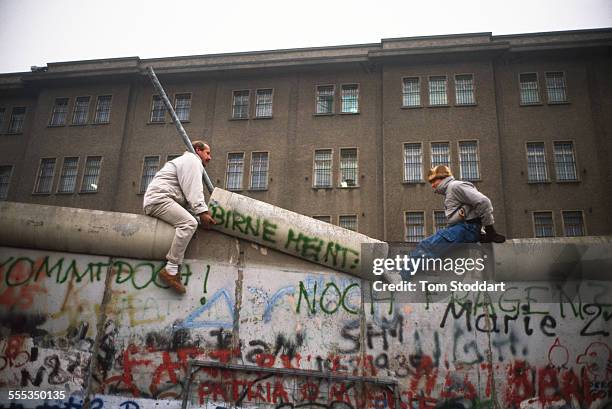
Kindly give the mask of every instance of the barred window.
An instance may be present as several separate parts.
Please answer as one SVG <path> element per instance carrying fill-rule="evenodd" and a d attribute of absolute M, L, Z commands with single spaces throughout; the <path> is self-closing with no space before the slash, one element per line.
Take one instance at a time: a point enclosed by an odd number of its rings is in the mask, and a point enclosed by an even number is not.
<path fill-rule="evenodd" d="M 82 96 L 77 98 L 74 107 L 72 121 L 72 125 L 81 125 L 87 123 L 89 110 L 90 98 L 89 96 Z"/>
<path fill-rule="evenodd" d="M 565 77 L 563 72 L 546 72 L 545 75 L 548 100 L 549 103 L 558 103 L 567 102 L 567 94 Z"/>
<path fill-rule="evenodd" d="M 354 231 L 357 231 L 357 216 L 355 215 L 343 215 L 339 216 L 339 226 L 346 229 Z"/>
<path fill-rule="evenodd" d="M 56 160 L 55 158 L 43 158 L 40 163 L 34 193 L 51 193 L 53 182 Z"/>
<path fill-rule="evenodd" d="M 250 188 L 256 190 L 264 190 L 268 188 L 268 152 L 253 152 L 251 155 L 251 173 Z"/>
<path fill-rule="evenodd" d="M 184 93 L 182 94 L 176 94 L 175 99 L 175 111 L 179 120 L 182 121 L 189 121 L 190 117 L 191 103 L 191 93 Z"/>
<path fill-rule="evenodd" d="M 358 156 L 356 148 L 344 148 L 340 150 L 340 179 L 341 187 L 352 187 L 357 186 L 358 178 Z"/>
<path fill-rule="evenodd" d="M 421 105 L 420 96 L 420 81 L 418 77 L 413 77 L 409 78 L 403 78 L 403 89 L 402 93 L 403 97 L 403 106 L 408 107 L 417 107 Z"/>
<path fill-rule="evenodd" d="M 456 104 L 459 105 L 470 105 L 475 104 L 473 74 L 466 74 L 464 75 L 456 75 L 455 78 Z"/>
<path fill-rule="evenodd" d="M 419 242 L 425 238 L 424 212 L 406 212 L 405 215 L 406 241 L 409 242 Z"/>
<path fill-rule="evenodd" d="M 332 149 L 324 149 L 322 150 L 316 150 L 314 156 L 314 187 L 332 187 L 332 180 L 331 176 L 332 170 Z"/>
<path fill-rule="evenodd" d="M 328 223 L 331 223 L 331 216 L 327 215 L 320 215 L 318 216 L 312 216 L 314 219 Z"/>
<path fill-rule="evenodd" d="M 572 141 L 566 142 L 554 142 L 554 162 L 556 173 L 556 181 L 574 181 L 578 180 L 576 166 L 574 151 Z"/>
<path fill-rule="evenodd" d="M 479 162 L 477 141 L 463 141 L 459 143 L 459 155 L 460 175 L 460 179 L 468 181 L 480 179 L 479 168 Z"/>
<path fill-rule="evenodd" d="M 103 96 L 98 96 L 97 101 L 96 112 L 94 121 L 96 124 L 109 123 L 110 121 L 112 95 L 105 95 Z"/>
<path fill-rule="evenodd" d="M 273 97 L 273 89 L 260 89 L 256 91 L 256 117 L 259 118 L 272 117 Z"/>
<path fill-rule="evenodd" d="M 151 123 L 159 123 L 165 121 L 165 114 L 166 110 L 161 96 L 157 95 L 153 95 L 152 100 L 150 120 Z"/>
<path fill-rule="evenodd" d="M 342 85 L 341 93 L 342 101 L 342 113 L 359 113 L 359 90 L 357 84 L 349 84 L 347 85 Z"/>
<path fill-rule="evenodd" d="M 237 119 L 244 119 L 248 118 L 249 114 L 249 108 L 250 90 L 241 90 L 239 91 L 233 91 L 232 118 Z"/>
<path fill-rule="evenodd" d="M 87 156 L 85 166 L 81 188 L 81 192 L 87 193 L 92 192 L 98 192 L 98 185 L 99 177 L 101 170 L 101 166 L 102 156 Z"/>
<path fill-rule="evenodd" d="M 5 115 L 6 109 L 4 108 L 0 108 L 0 133 L 1 135 L 4 126 L 5 120 Z"/>
<path fill-rule="evenodd" d="M 553 212 L 548 211 L 544 212 L 533 212 L 533 221 L 534 225 L 535 237 L 539 238 L 546 237 L 554 237 L 554 227 L 552 213 Z"/>
<path fill-rule="evenodd" d="M 405 143 L 404 146 L 404 182 L 410 182 L 417 183 L 422 181 L 423 177 L 422 172 L 422 148 L 421 143 Z"/>
<path fill-rule="evenodd" d="M 333 113 L 334 92 L 334 88 L 333 84 L 328 86 L 317 86 L 316 105 L 316 114 L 326 114 Z"/>
<path fill-rule="evenodd" d="M 564 228 L 564 233 L 566 237 L 585 236 L 585 230 L 583 212 L 581 211 L 562 211 L 563 220 Z"/>
<path fill-rule="evenodd" d="M 49 126 L 61 126 L 65 125 L 68 111 L 68 104 L 69 98 L 56 98 L 49 124 Z"/>
<path fill-rule="evenodd" d="M 65 157 L 63 160 L 58 189 L 58 193 L 72 193 L 75 191 L 77 176 L 78 165 L 79 157 Z"/>
<path fill-rule="evenodd" d="M 450 144 L 447 142 L 435 142 L 431 144 L 431 162 L 432 168 L 439 165 L 445 165 L 450 167 Z"/>
<path fill-rule="evenodd" d="M 9 190 L 11 175 L 12 177 L 13 166 L 9 165 L 0 166 L 0 200 L 6 200 L 8 196 L 8 190 Z"/>
<path fill-rule="evenodd" d="M 525 73 L 520 75 L 520 103 L 523 105 L 531 104 L 535 104 L 539 103 L 539 93 L 538 88 L 537 73 Z"/>
<path fill-rule="evenodd" d="M 150 183 L 159 169 L 159 164 L 160 160 L 159 156 L 145 156 L 143 163 L 142 175 L 140 187 L 140 193 L 145 193 Z"/>
<path fill-rule="evenodd" d="M 439 230 L 446 228 L 447 222 L 447 220 L 446 215 L 444 211 L 434 211 L 434 233 L 438 231 Z"/>
<path fill-rule="evenodd" d="M 242 188 L 243 173 L 244 167 L 244 153 L 229 153 L 227 161 L 226 178 L 226 186 L 227 190 L 241 190 Z"/>
<path fill-rule="evenodd" d="M 23 130 L 24 123 L 26 111 L 26 107 L 13 107 L 12 111 L 7 132 L 10 133 L 21 133 Z"/>
<path fill-rule="evenodd" d="M 528 182 L 532 183 L 545 182 L 548 180 L 544 142 L 532 142 L 527 144 L 527 153 L 528 175 Z"/>
<path fill-rule="evenodd" d="M 435 76 L 429 78 L 429 104 L 433 106 L 440 105 L 448 105 L 447 88 L 447 78 L 444 76 Z"/>

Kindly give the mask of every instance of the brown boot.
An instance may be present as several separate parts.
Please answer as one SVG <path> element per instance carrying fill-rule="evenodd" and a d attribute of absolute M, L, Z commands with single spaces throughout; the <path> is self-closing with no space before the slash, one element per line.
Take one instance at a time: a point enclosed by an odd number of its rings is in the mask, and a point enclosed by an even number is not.
<path fill-rule="evenodd" d="M 170 275 L 167 271 L 165 267 L 160 270 L 159 275 L 160 279 L 166 284 L 170 286 L 173 290 L 181 294 L 186 294 L 186 289 L 182 283 L 180 277 L 180 272 L 175 275 Z"/>

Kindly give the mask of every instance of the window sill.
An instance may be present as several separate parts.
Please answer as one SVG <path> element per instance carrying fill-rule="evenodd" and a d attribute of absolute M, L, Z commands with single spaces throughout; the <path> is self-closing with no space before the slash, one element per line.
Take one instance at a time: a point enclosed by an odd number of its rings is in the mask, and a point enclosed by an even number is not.
<path fill-rule="evenodd" d="M 313 186 L 312 189 L 315 190 L 332 190 L 333 188 L 333 186 Z"/>
<path fill-rule="evenodd" d="M 448 108 L 452 107 L 448 104 L 441 104 L 439 105 L 429 105 L 426 107 L 431 108 Z"/>
<path fill-rule="evenodd" d="M 95 122 L 91 124 L 95 126 L 100 125 L 108 125 L 111 123 L 109 122 Z"/>
<path fill-rule="evenodd" d="M 267 186 L 266 188 L 249 188 L 248 191 L 251 192 L 264 192 L 268 191 L 268 190 Z"/>
<path fill-rule="evenodd" d="M 402 181 L 402 184 L 407 185 L 424 185 L 427 183 L 424 181 L 404 181 L 406 180 Z"/>
<path fill-rule="evenodd" d="M 147 121 L 147 125 L 165 125 L 166 123 L 165 121 L 161 122 L 153 122 L 149 121 L 148 123 Z"/>
<path fill-rule="evenodd" d="M 548 181 L 528 181 L 527 183 L 530 185 L 543 185 L 541 184 L 550 185 L 552 182 L 550 180 L 546 180 Z"/>
<path fill-rule="evenodd" d="M 360 114 L 359 110 L 358 112 L 340 112 L 339 115 L 358 115 Z"/>
<path fill-rule="evenodd" d="M 338 185 L 337 188 L 339 189 L 346 190 L 357 189 L 361 187 L 359 185 L 353 186 L 344 186 Z"/>
<path fill-rule="evenodd" d="M 482 182 L 482 179 L 478 178 L 479 179 L 465 179 L 460 178 L 457 180 L 469 182 L 471 183 L 476 182 Z"/>
<path fill-rule="evenodd" d="M 581 180 L 580 179 L 577 179 L 573 180 L 556 180 L 556 183 L 561 184 L 577 184 L 581 182 Z"/>
<path fill-rule="evenodd" d="M 6 132 L 6 135 L 21 135 L 24 133 L 21 131 L 19 132 Z"/>
<path fill-rule="evenodd" d="M 88 125 L 87 123 L 83 123 L 81 124 L 71 124 L 68 126 L 73 127 L 82 127 Z"/>
<path fill-rule="evenodd" d="M 332 112 L 333 113 L 314 113 L 313 116 L 318 117 L 332 116 L 336 115 Z"/>
<path fill-rule="evenodd" d="M 273 118 L 273 116 L 261 116 L 259 117 L 255 117 L 252 119 L 257 120 L 269 120 Z"/>
<path fill-rule="evenodd" d="M 33 192 L 32 195 L 35 196 L 47 196 L 47 197 L 52 195 L 52 193 L 50 192 L 46 193 L 42 192 Z"/>
<path fill-rule="evenodd" d="M 520 107 L 524 107 L 537 106 L 542 106 L 543 104 L 539 102 L 537 103 L 523 103 L 519 104 Z"/>
<path fill-rule="evenodd" d="M 93 194 L 98 193 L 98 191 L 80 191 L 79 194 Z"/>
<path fill-rule="evenodd" d="M 399 108 L 407 110 L 414 109 L 419 109 L 424 107 L 421 105 L 417 105 L 419 106 L 402 106 Z"/>
<path fill-rule="evenodd" d="M 568 105 L 571 103 L 568 101 L 551 102 L 549 100 L 548 105 Z"/>
<path fill-rule="evenodd" d="M 47 125 L 47 128 L 60 128 L 66 126 L 65 124 L 61 124 L 57 125 Z"/>
<path fill-rule="evenodd" d="M 231 117 L 230 116 L 229 121 L 245 121 L 249 119 L 248 117 L 242 118 L 235 118 Z"/>
<path fill-rule="evenodd" d="M 476 107 L 477 105 L 477 103 L 471 103 L 469 104 L 456 104 L 453 106 L 458 107 Z"/>
<path fill-rule="evenodd" d="M 56 192 L 56 195 L 61 196 L 67 196 L 72 195 L 76 192 L 72 191 L 74 192 L 58 192 L 60 191 Z"/>
<path fill-rule="evenodd" d="M 243 191 L 243 189 L 242 188 L 236 189 L 232 189 L 226 188 L 226 190 L 229 190 L 227 191 L 238 193 Z"/>

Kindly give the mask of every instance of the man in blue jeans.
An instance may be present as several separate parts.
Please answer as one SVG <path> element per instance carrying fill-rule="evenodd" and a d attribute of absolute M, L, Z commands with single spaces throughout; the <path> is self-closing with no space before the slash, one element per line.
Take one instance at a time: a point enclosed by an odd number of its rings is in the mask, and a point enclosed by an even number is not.
<path fill-rule="evenodd" d="M 444 204 L 447 221 L 447 227 L 439 230 L 433 235 L 422 240 L 410 254 L 410 258 L 418 258 L 422 256 L 428 258 L 434 258 L 439 257 L 451 250 L 456 244 L 463 243 L 492 242 L 499 243 L 505 242 L 505 237 L 494 230 L 493 208 L 490 199 L 478 191 L 472 183 L 457 180 L 453 177 L 449 167 L 442 165 L 438 165 L 430 170 L 428 174 L 428 180 L 435 192 L 445 196 Z M 403 279 L 408 279 L 409 270 L 405 270 L 400 272 Z M 481 234 L 481 227 L 484 226 L 485 233 Z"/>

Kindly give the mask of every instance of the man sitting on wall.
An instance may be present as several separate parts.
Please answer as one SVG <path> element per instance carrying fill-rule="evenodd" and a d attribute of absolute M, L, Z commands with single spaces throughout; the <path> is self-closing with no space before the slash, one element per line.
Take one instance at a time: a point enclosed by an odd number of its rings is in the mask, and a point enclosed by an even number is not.
<path fill-rule="evenodd" d="M 447 227 L 439 230 L 433 235 L 422 240 L 410 254 L 411 258 L 423 257 L 430 258 L 439 257 L 452 249 L 453 245 L 464 243 L 490 242 L 501 243 L 505 242 L 505 237 L 495 231 L 494 226 L 493 207 L 489 198 L 479 192 L 471 182 L 455 180 L 449 167 L 442 165 L 438 165 L 430 170 L 428 174 L 428 180 L 435 192 L 445 196 L 444 203 Z M 400 272 L 403 279 L 407 280 L 409 272 L 405 270 Z M 483 225 L 485 233 L 480 233 Z"/>
<path fill-rule="evenodd" d="M 180 279 L 179 267 L 183 261 L 185 251 L 198 226 L 198 222 L 193 215 L 197 216 L 205 227 L 216 223 L 210 215 L 204 198 L 202 178 L 205 166 L 212 159 L 210 147 L 202 141 L 193 141 L 192 145 L 196 154 L 187 151 L 181 156 L 166 163 L 155 175 L 148 187 L 144 196 L 143 205 L 145 214 L 158 218 L 172 225 L 175 229 L 175 234 L 169 251 L 166 256 L 167 262 L 165 267 L 160 271 L 159 278 L 180 294 L 184 294 L 186 290 Z M 189 211 L 184 208 L 187 204 Z"/>

